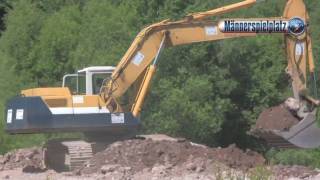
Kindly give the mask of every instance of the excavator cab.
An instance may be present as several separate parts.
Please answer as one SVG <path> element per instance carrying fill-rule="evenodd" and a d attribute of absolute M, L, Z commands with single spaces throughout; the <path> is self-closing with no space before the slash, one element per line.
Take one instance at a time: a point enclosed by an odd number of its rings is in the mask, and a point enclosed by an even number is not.
<path fill-rule="evenodd" d="M 66 87 L 69 88 L 69 89 L 72 94 L 85 95 L 98 95 L 100 92 L 101 87 L 104 81 L 110 77 L 111 77 L 112 73 L 115 68 L 111 66 L 95 66 L 93 67 L 88 67 L 78 71 L 76 74 L 68 74 L 63 77 L 62 87 Z"/>

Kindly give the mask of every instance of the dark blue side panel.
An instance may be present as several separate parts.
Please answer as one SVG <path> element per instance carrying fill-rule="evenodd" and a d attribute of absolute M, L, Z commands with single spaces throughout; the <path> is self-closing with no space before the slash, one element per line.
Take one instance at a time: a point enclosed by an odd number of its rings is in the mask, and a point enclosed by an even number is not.
<path fill-rule="evenodd" d="M 92 114 L 69 114 L 53 115 L 47 106 L 40 97 L 18 97 L 13 99 L 8 102 L 5 114 L 6 126 L 6 132 L 13 134 L 33 133 L 54 132 L 65 132 L 76 131 L 81 132 L 96 131 L 117 132 L 124 131 L 122 132 L 131 131 L 137 129 L 140 125 L 140 121 L 131 114 L 133 113 L 121 113 L 123 121 L 119 122 L 112 120 L 117 114 L 106 113 Z"/>
<path fill-rule="evenodd" d="M 52 115 L 50 111 L 46 105 L 42 100 L 40 97 L 16 97 L 18 98 L 14 98 L 8 102 L 5 114 L 5 118 L 8 130 L 13 129 L 11 130 L 18 129 L 39 129 L 53 125 L 52 124 Z M 9 118 L 8 116 L 8 112 L 11 111 L 12 113 Z M 18 111 L 20 111 L 20 115 L 23 117 L 19 117 Z M 10 120 L 11 118 L 11 122 L 10 124 Z"/>

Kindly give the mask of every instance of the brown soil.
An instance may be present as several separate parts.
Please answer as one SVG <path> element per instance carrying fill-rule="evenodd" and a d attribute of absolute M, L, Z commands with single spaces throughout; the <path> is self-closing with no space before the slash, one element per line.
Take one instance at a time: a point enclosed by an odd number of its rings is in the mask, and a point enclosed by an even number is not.
<path fill-rule="evenodd" d="M 42 158 L 42 152 L 41 148 L 22 149 L 10 152 L 3 156 L 0 155 L 0 179 L 87 179 L 131 179 L 135 180 L 146 179 L 162 179 L 166 180 L 173 179 L 236 179 L 240 177 L 249 177 L 251 173 L 255 174 L 256 167 L 263 166 L 264 170 L 256 171 L 265 174 L 269 174 L 264 171 L 270 172 L 275 179 L 288 179 L 291 177 L 314 179 L 320 179 L 319 172 L 307 167 L 299 166 L 283 166 L 279 165 L 273 166 L 267 166 L 263 157 L 259 154 L 250 150 L 242 151 L 234 145 L 224 148 L 210 148 L 206 146 L 192 143 L 181 139 L 177 139 L 162 135 L 143 136 L 146 140 L 137 139 L 117 142 L 112 144 L 103 151 L 97 154 L 87 163 L 75 173 L 70 172 L 62 173 L 58 173 L 51 170 L 47 170 L 43 167 Z"/>
<path fill-rule="evenodd" d="M 307 178 L 315 176 L 319 174 L 320 173 L 316 171 L 311 168 L 303 166 L 290 166 L 276 165 L 278 166 L 274 166 L 272 170 L 273 173 L 276 174 L 278 179 L 284 179 L 287 177 L 295 177 L 303 179 L 307 179 Z"/>
<path fill-rule="evenodd" d="M 287 130 L 291 127 L 299 122 L 299 121 L 282 103 L 281 105 L 266 109 L 260 115 L 256 123 L 255 128 L 256 129 L 263 129 L 268 130 L 266 129 L 273 130 Z"/>
<path fill-rule="evenodd" d="M 97 172 L 105 168 L 106 165 L 118 165 L 122 167 L 129 167 L 131 171 L 138 172 L 146 168 L 151 168 L 157 165 L 163 165 L 172 167 L 191 166 L 193 166 L 186 162 L 191 162 L 196 159 L 205 162 L 209 160 L 220 162 L 232 168 L 246 170 L 256 166 L 263 165 L 266 160 L 259 154 L 249 150 L 245 152 L 239 149 L 234 145 L 232 145 L 227 148 L 211 148 L 201 145 L 196 145 L 190 142 L 168 141 L 167 140 L 161 141 L 154 141 L 149 139 L 145 140 L 140 140 L 129 140 L 112 144 L 111 146 L 104 151 L 97 154 L 80 170 L 80 174 L 89 174 Z M 204 164 L 200 168 L 206 169 Z M 196 169 L 198 165 L 194 167 Z M 106 169 L 110 169 L 110 167 Z"/>
<path fill-rule="evenodd" d="M 248 149 L 245 152 L 240 149 L 235 146 L 237 145 L 230 145 L 229 147 L 225 148 L 215 148 L 208 150 L 212 152 L 211 157 L 211 158 L 215 159 L 220 162 L 232 168 L 244 170 L 247 170 L 254 167 L 259 166 L 264 164 L 265 160 L 262 155 L 261 155 L 256 152 L 252 151 Z"/>
<path fill-rule="evenodd" d="M 23 172 L 41 172 L 45 171 L 45 168 L 43 164 L 43 159 L 42 152 L 41 148 L 30 148 L 26 149 L 21 149 L 9 152 L 3 156 L 0 156 L 0 171 L 3 170 L 9 170 L 19 168 L 23 168 Z"/>

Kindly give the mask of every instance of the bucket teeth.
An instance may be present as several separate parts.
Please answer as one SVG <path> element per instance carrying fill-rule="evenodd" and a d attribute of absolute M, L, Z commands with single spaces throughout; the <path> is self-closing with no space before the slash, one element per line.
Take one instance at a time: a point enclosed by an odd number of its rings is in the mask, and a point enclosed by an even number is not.
<path fill-rule="evenodd" d="M 251 131 L 250 134 L 255 136 L 266 141 L 268 145 L 272 146 L 270 147 L 275 147 L 285 149 L 293 149 L 300 148 L 295 145 L 291 143 L 286 139 L 281 136 L 277 135 L 274 131 L 270 130 L 259 129 L 255 129 Z"/>

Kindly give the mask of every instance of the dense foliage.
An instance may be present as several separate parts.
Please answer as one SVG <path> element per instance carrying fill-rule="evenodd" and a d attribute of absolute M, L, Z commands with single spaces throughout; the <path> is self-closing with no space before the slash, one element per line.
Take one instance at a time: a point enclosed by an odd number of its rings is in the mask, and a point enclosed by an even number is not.
<path fill-rule="evenodd" d="M 256 38 L 236 39 L 217 42 L 195 44 L 167 49 L 162 53 L 158 71 L 144 109 L 142 118 L 145 132 L 160 132 L 188 138 L 198 142 L 202 142 L 212 145 L 222 146 L 234 143 L 241 147 L 256 147 L 256 141 L 246 135 L 246 131 L 250 128 L 263 108 L 277 104 L 290 95 L 289 87 L 284 70 L 286 63 L 283 47 L 283 37 L 279 35 L 262 35 Z M 5 30 L 1 33 L 0 44 L 0 61 L 1 65 L 0 92 L 0 117 L 3 117 L 3 107 L 7 99 L 18 93 L 22 88 L 42 86 L 59 86 L 63 75 L 87 66 L 98 65 L 116 65 L 142 27 L 166 18 L 177 19 L 191 12 L 201 11 L 238 1 L 234 0 L 223 1 L 219 0 L 126 0 L 92 0 L 88 1 L 80 0 L 67 1 L 63 0 L 15 0 L 2 2 L 0 7 L 5 7 L 7 13 L 4 18 Z M 231 13 L 226 17 L 268 17 L 281 16 L 285 1 L 274 1 L 266 1 L 251 8 Z M 31 136 L 8 136 L 3 131 L 3 118 L 0 120 L 0 153 L 16 147 L 20 147 L 42 142 L 47 137 L 43 135 Z M 316 25 L 320 20 L 318 14 L 320 7 L 320 3 L 316 1 L 307 1 L 308 7 L 311 13 L 312 33 L 313 37 L 320 37 L 320 28 Z M 320 38 L 313 38 L 314 52 L 320 52 Z"/>

